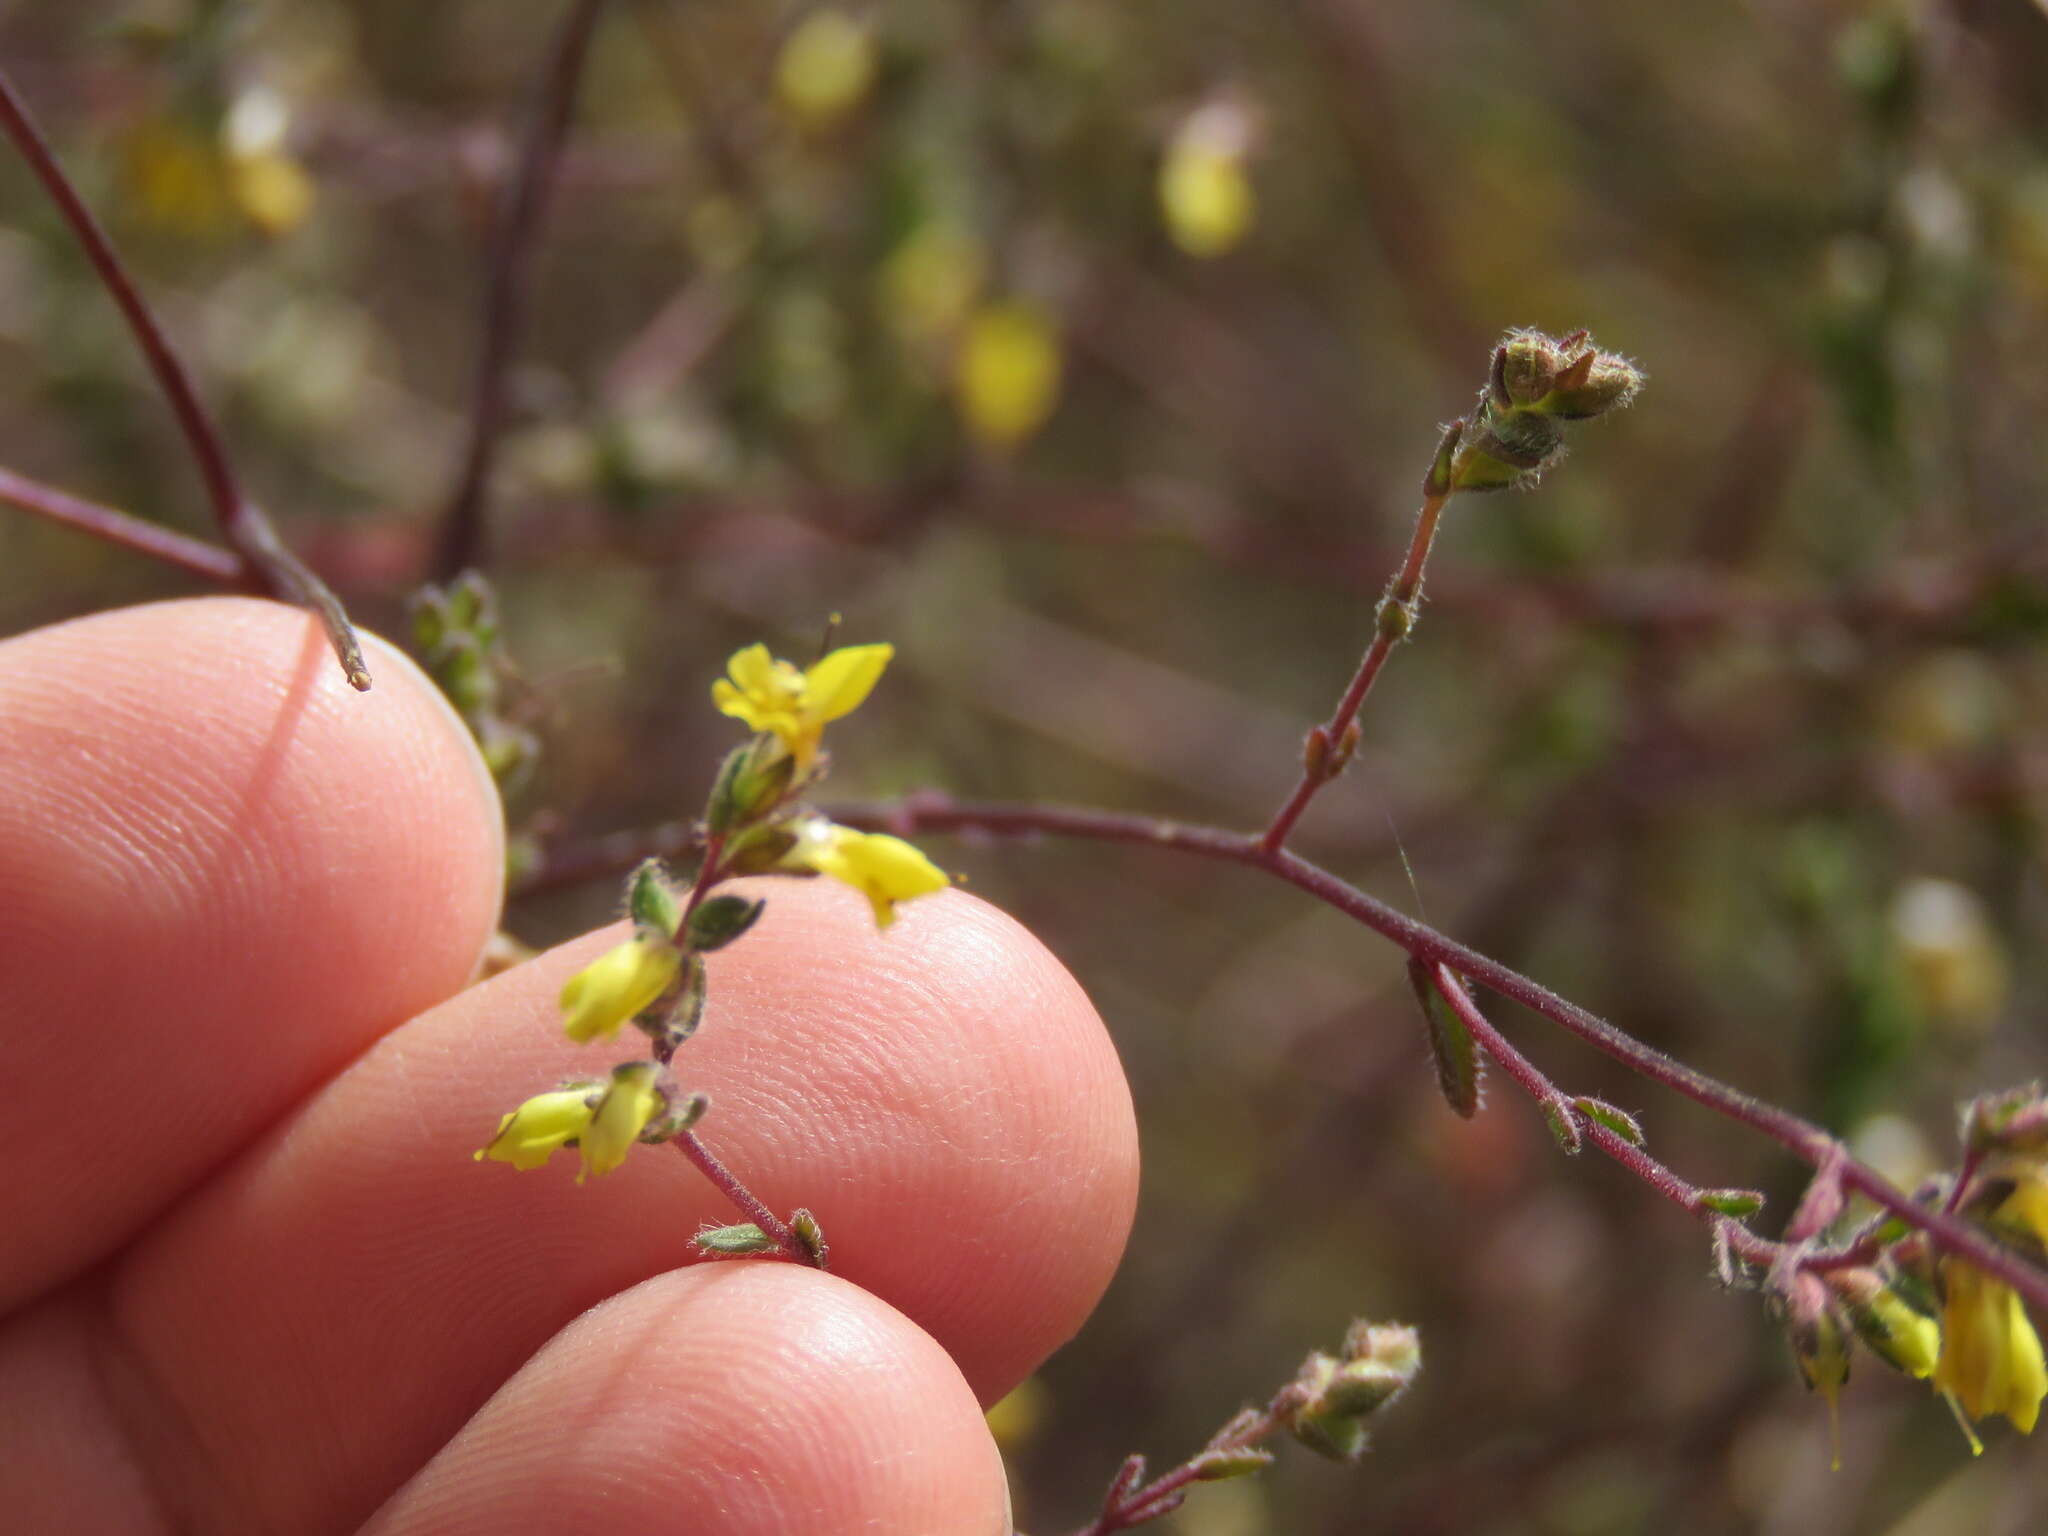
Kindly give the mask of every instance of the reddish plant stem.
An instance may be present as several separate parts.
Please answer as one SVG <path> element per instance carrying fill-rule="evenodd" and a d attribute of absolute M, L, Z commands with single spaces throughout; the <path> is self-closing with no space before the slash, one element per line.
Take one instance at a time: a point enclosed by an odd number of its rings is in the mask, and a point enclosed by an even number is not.
<path fill-rule="evenodd" d="M 784 1256 L 807 1267 L 821 1267 L 814 1256 L 789 1226 L 777 1217 L 690 1131 L 682 1131 L 672 1138 L 679 1151 L 751 1222 L 773 1241 Z"/>
<path fill-rule="evenodd" d="M 897 833 L 977 831 L 1011 836 L 1053 835 L 1166 848 L 1252 868 L 1281 879 L 1368 927 L 1425 964 L 1443 966 L 1550 1020 L 1635 1072 L 1732 1121 L 1764 1134 L 1816 1169 L 1838 1158 L 1841 1183 L 1926 1233 L 1951 1252 L 2011 1286 L 2036 1306 L 2048 1310 L 2048 1274 L 1954 1215 L 1919 1205 L 1866 1164 L 1844 1155 L 1835 1137 L 1803 1118 L 1734 1088 L 1657 1050 L 1521 974 L 1402 913 L 1285 849 L 1268 849 L 1262 838 L 1142 816 L 1058 806 L 954 803 L 939 796 L 914 796 L 889 807 L 834 807 L 831 816 L 842 824 Z"/>
<path fill-rule="evenodd" d="M 686 1131 L 673 1138 L 679 1149 L 740 1211 L 774 1242 L 785 1257 L 807 1266 L 822 1268 L 821 1262 L 788 1225 L 775 1216 L 693 1133 Z M 689 918 L 724 875 L 722 860 L 725 840 L 722 836 L 708 839 L 682 914 L 682 926 L 687 926 Z"/>
<path fill-rule="evenodd" d="M 1238 1450 L 1254 1448 L 1282 1427 L 1274 1405 L 1231 1433 L 1215 1436 L 1193 1457 L 1144 1486 L 1120 1494 L 1114 1486 L 1097 1518 L 1073 1536 L 1111 1536 L 1167 1514 L 1181 1503 L 1186 1488 L 1199 1479 L 1199 1464 L 1204 1456 L 1216 1450 Z"/>
<path fill-rule="evenodd" d="M 0 124 L 52 200 L 127 323 L 175 417 L 200 472 L 223 537 L 244 563 L 242 576 L 260 578 L 260 586 L 275 597 L 315 609 L 352 687 L 366 691 L 372 683 L 351 624 L 336 596 L 281 541 L 266 514 L 242 493 L 220 436 L 192 380 L 163 329 L 125 269 L 108 236 L 64 172 L 5 72 L 0 70 Z"/>
<path fill-rule="evenodd" d="M 1430 982 L 1484 1051 L 1500 1065 L 1504 1073 L 1540 1105 L 1547 1104 L 1577 1126 L 1582 1137 L 1666 1199 L 1725 1232 L 1731 1251 L 1745 1261 L 1766 1268 L 1779 1256 L 1784 1245 L 1760 1237 L 1739 1222 L 1705 1204 L 1703 1191 L 1613 1130 L 1579 1111 L 1574 1102 L 1502 1035 L 1483 1014 L 1452 972 L 1440 964 L 1430 967 Z"/>
<path fill-rule="evenodd" d="M 0 500 L 57 524 L 64 525 L 224 586 L 241 586 L 248 580 L 245 562 L 232 551 L 184 535 L 96 502 L 90 501 L 0 468 Z"/>
<path fill-rule="evenodd" d="M 1315 794 L 1336 775 L 1328 765 L 1334 761 L 1340 769 L 1344 756 L 1343 738 L 1359 712 L 1394 646 L 1410 632 L 1426 562 L 1449 494 L 1426 493 L 1403 563 L 1379 605 L 1375 634 L 1355 674 L 1328 721 L 1318 729 L 1322 750 L 1313 752 L 1296 787 L 1267 828 L 1260 845 L 1267 852 L 1278 852 Z M 1394 612 L 1402 616 L 1399 623 L 1388 622 Z"/>
<path fill-rule="evenodd" d="M 573 0 L 554 38 L 514 174 L 503 190 L 494 227 L 468 421 L 468 437 L 458 477 L 442 519 L 433 560 L 433 579 L 445 583 L 479 560 L 484 534 L 484 502 L 505 414 L 505 378 L 524 323 L 528 275 L 535 241 L 570 118 L 589 43 L 604 0 Z"/>

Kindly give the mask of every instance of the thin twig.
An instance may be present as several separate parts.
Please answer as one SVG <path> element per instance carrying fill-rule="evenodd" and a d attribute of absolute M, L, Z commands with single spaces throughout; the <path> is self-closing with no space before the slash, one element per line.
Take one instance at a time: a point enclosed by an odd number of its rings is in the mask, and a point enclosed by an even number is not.
<path fill-rule="evenodd" d="M 1310 735 L 1311 746 L 1300 782 L 1270 823 L 1261 841 L 1267 851 L 1278 851 L 1314 795 L 1340 771 L 1351 750 L 1345 737 L 1393 648 L 1409 631 L 1421 590 L 1422 576 L 1449 492 L 1426 492 L 1403 563 L 1382 601 L 1374 637 L 1329 721 Z M 1387 622 L 1390 615 L 1401 615 L 1399 624 Z"/>
<path fill-rule="evenodd" d="M 1714 1227 L 1725 1224 L 1731 1251 L 1757 1267 L 1766 1267 L 1779 1256 L 1783 1246 L 1761 1237 L 1716 1210 L 1706 1202 L 1707 1191 L 1687 1181 L 1632 1142 L 1578 1110 L 1569 1096 L 1559 1089 L 1486 1018 L 1449 968 L 1439 964 L 1429 967 L 1429 982 L 1456 1014 L 1477 1043 L 1529 1097 L 1571 1120 L 1583 1138 L 1666 1199 Z"/>
<path fill-rule="evenodd" d="M 282 543 L 266 514 L 242 493 L 217 429 L 163 329 L 119 259 L 108 236 L 60 166 L 5 72 L 0 70 L 0 124 L 50 196 L 128 324 L 178 422 L 203 479 L 222 535 L 269 594 L 316 609 L 352 687 L 366 691 L 372 683 L 353 629 L 335 595 Z"/>
<path fill-rule="evenodd" d="M 789 1225 L 778 1218 L 711 1152 L 693 1132 L 684 1130 L 671 1139 L 687 1159 L 792 1261 L 811 1267 L 823 1267 Z"/>
<path fill-rule="evenodd" d="M 468 421 L 469 435 L 455 488 L 444 512 L 433 560 L 433 578 L 444 583 L 478 562 L 484 537 L 484 503 L 504 418 L 505 378 L 525 320 L 527 281 L 535 243 L 590 42 L 604 0 L 573 0 L 554 38 L 514 172 L 502 191 L 494 227 Z"/>
<path fill-rule="evenodd" d="M 247 581 L 247 566 L 236 553 L 30 479 L 0 467 L 0 500 L 57 524 L 73 528 L 225 586 L 241 586 Z"/>

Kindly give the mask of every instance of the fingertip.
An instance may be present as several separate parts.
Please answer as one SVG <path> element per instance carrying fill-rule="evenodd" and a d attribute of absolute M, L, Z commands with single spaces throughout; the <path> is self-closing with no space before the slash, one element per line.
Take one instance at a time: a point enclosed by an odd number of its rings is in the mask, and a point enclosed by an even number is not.
<path fill-rule="evenodd" d="M 463 984 L 494 927 L 503 880 L 502 815 L 474 747 L 432 684 L 396 649 L 367 636 L 379 685 L 368 695 L 350 689 L 317 622 L 304 612 L 253 599 L 207 598 L 100 614 L 0 643 L 0 886 L 9 896 L 0 916 L 0 1081 L 102 1083 L 110 1050 L 118 1051 L 122 1083 L 119 1136 L 86 1115 L 53 1123 L 42 1147 L 51 1176 L 14 1190 L 0 1296 L 20 1295 L 92 1257 L 384 1031 Z"/>
<path fill-rule="evenodd" d="M 495 1536 L 506 1529 L 686 1529 L 700 1536 L 823 1536 L 879 1530 L 1008 1535 L 1008 1501 L 1001 1463 L 971 1390 L 944 1351 L 909 1320 L 868 1293 L 827 1275 L 771 1261 L 708 1265 L 658 1276 L 577 1318 L 515 1375 L 366 1528 L 374 1536 Z"/>

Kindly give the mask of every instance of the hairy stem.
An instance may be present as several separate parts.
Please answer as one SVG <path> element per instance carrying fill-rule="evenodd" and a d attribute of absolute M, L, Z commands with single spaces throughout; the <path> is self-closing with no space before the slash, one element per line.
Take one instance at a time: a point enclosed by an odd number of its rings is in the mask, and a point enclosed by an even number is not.
<path fill-rule="evenodd" d="M 1825 1129 L 1676 1060 L 1508 967 L 1402 913 L 1285 849 L 1269 849 L 1260 837 L 1155 818 L 1057 806 L 955 803 L 938 796 L 917 796 L 885 807 L 833 807 L 831 816 L 843 824 L 905 835 L 969 831 L 1012 836 L 1053 835 L 1158 847 L 1246 866 L 1283 880 L 1368 927 L 1425 964 L 1442 966 L 1532 1010 L 1619 1061 L 1633 1072 L 1778 1142 L 1815 1169 L 1838 1159 L 1841 1183 L 1924 1232 L 1955 1255 L 2011 1286 L 2033 1304 L 2048 1310 L 2048 1274 L 1951 1213 L 1921 1206 L 1866 1164 L 1846 1155 Z"/>
<path fill-rule="evenodd" d="M 1704 1192 L 1610 1128 L 1580 1113 L 1569 1096 L 1559 1089 L 1491 1024 L 1452 972 L 1439 963 L 1429 968 L 1429 982 L 1456 1014 L 1477 1043 L 1530 1098 L 1572 1121 L 1586 1140 L 1664 1198 L 1725 1232 L 1730 1251 L 1750 1263 L 1765 1268 L 1779 1256 L 1783 1246 L 1761 1237 L 1704 1203 Z"/>
<path fill-rule="evenodd" d="M 1260 844 L 1268 853 L 1279 850 L 1316 793 L 1338 773 L 1350 752 L 1345 738 L 1393 648 L 1412 630 L 1424 569 L 1449 494 L 1426 493 L 1404 561 L 1381 601 L 1375 635 L 1351 681 L 1328 720 L 1311 735 L 1312 746 L 1300 780 L 1266 830 Z"/>
<path fill-rule="evenodd" d="M 1124 1488 L 1124 1483 L 1142 1475 L 1142 1458 L 1134 1458 L 1125 1464 L 1125 1472 L 1112 1487 L 1097 1518 L 1073 1536 L 1112 1536 L 1169 1513 L 1183 1501 L 1187 1487 L 1200 1479 L 1202 1458 L 1213 1451 L 1251 1449 L 1272 1436 L 1281 1426 L 1276 1403 L 1254 1416 L 1247 1414 L 1210 1440 L 1195 1456 L 1152 1481 L 1135 1488 Z"/>
<path fill-rule="evenodd" d="M 742 1214 L 768 1237 L 787 1258 L 810 1267 L 823 1267 L 787 1223 L 783 1222 L 728 1169 L 693 1132 L 685 1130 L 672 1137 L 673 1144 Z"/>
<path fill-rule="evenodd" d="M 372 685 L 354 630 L 337 598 L 281 541 L 266 514 L 242 493 L 219 432 L 157 318 L 124 268 L 107 235 L 61 167 L 5 72 L 0 70 L 0 124 L 52 200 L 125 319 L 175 417 L 200 472 L 222 535 L 266 592 L 316 610 L 351 685 L 361 692 Z M 103 532 L 107 524 L 73 520 Z"/>

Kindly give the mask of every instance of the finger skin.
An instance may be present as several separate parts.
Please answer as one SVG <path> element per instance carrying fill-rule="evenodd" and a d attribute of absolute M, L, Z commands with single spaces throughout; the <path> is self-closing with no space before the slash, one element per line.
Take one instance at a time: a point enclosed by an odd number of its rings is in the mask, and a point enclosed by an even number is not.
<path fill-rule="evenodd" d="M 695 1261 L 691 1232 L 736 1213 L 672 1148 L 638 1148 L 619 1172 L 578 1187 L 568 1156 L 531 1173 L 470 1160 L 506 1109 L 527 1095 L 632 1054 L 631 1042 L 573 1048 L 559 1034 L 561 982 L 621 935 L 590 936 L 465 993 L 385 1039 L 144 1244 L 113 1279 L 110 1326 L 121 1345 L 106 1374 L 158 1480 L 193 1529 L 344 1531 L 429 1458 L 521 1363 L 579 1313 L 655 1274 Z M 887 1301 L 938 1340 L 988 1401 L 1074 1332 L 1106 1285 L 1127 1234 L 1136 1184 L 1135 1135 L 1128 1092 L 1100 1022 L 1072 979 L 1022 928 L 985 904 L 953 892 L 909 904 L 887 934 L 877 934 L 861 896 L 823 881 L 773 884 L 765 917 L 740 942 L 714 956 L 706 1021 L 676 1060 L 682 1080 L 714 1100 L 700 1133 L 774 1210 L 808 1206 L 821 1217 L 836 1273 Z"/>
<path fill-rule="evenodd" d="M 686 1533 L 690 1536 L 849 1536 L 874 1532 L 1009 1536 L 1003 1468 L 972 1391 L 941 1347 L 897 1311 L 844 1280 L 779 1263 L 725 1262 L 659 1276 L 579 1317 L 523 1367 L 365 1529 L 365 1536 L 500 1536 L 504 1533 Z"/>
<path fill-rule="evenodd" d="M 36 1125 L 34 1175 L 10 1182 L 0 1214 L 0 1309 L 13 1305 L 97 1260 L 381 1034 L 454 992 L 470 973 L 495 921 L 502 888 L 502 814 L 473 745 L 431 684 L 395 650 L 372 642 L 376 689 L 357 695 L 340 676 L 317 623 L 300 611 L 256 600 L 215 598 L 107 613 L 0 643 L 0 1083 L 46 1106 Z"/>

